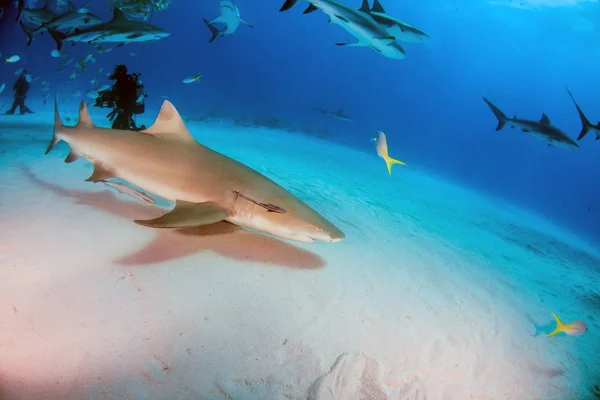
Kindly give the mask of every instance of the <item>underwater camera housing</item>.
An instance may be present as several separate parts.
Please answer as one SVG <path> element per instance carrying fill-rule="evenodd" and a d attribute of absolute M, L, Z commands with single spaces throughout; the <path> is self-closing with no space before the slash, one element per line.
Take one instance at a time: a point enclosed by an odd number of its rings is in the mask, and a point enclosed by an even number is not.
<path fill-rule="evenodd" d="M 134 94 L 135 102 L 132 109 L 133 114 L 137 115 L 145 113 L 145 105 L 144 100 L 146 96 L 144 93 L 144 86 L 142 82 L 139 78 L 142 74 L 138 73 L 133 73 L 131 74 L 127 74 L 127 79 L 135 82 L 135 92 Z M 117 99 L 113 89 L 108 89 L 98 93 L 99 96 L 96 98 L 94 106 L 102 108 L 113 108 L 114 110 L 106 116 L 111 120 L 113 120 L 119 111 L 117 108 Z M 108 77 L 111 80 L 118 80 L 117 73 L 116 71 Z"/>
<path fill-rule="evenodd" d="M 136 101 L 133 113 L 136 115 L 145 113 L 145 104 L 144 100 L 146 96 L 144 93 L 144 86 L 142 82 L 139 78 L 141 75 L 141 73 L 133 73 L 132 76 L 136 83 L 136 91 L 135 95 Z"/>

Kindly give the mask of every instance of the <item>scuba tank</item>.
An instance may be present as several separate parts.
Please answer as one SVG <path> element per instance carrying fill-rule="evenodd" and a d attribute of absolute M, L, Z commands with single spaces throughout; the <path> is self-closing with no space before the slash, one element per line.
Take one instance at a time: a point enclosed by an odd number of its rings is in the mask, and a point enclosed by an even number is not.
<path fill-rule="evenodd" d="M 144 100 L 147 95 L 144 94 L 144 86 L 142 82 L 139 78 L 139 74 L 135 74 L 136 90 L 135 96 L 136 102 L 133 113 L 136 115 L 145 113 L 145 105 Z"/>

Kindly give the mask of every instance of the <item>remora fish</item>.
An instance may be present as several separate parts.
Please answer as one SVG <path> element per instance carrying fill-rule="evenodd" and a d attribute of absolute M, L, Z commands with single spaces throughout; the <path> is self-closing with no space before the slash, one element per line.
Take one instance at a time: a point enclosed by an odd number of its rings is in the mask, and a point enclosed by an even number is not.
<path fill-rule="evenodd" d="M 122 45 L 129 43 L 151 42 L 169 36 L 169 32 L 150 24 L 138 21 L 128 20 L 118 8 L 115 8 L 113 19 L 109 22 L 93 25 L 82 29 L 68 35 L 55 31 L 50 32 L 57 45 L 57 49 L 61 50 L 64 41 L 94 43 L 118 43 Z"/>
<path fill-rule="evenodd" d="M 405 42 L 418 43 L 425 42 L 431 38 L 424 32 L 387 14 L 378 0 L 374 0 L 371 10 L 371 15 L 376 22 L 383 26 L 390 35 L 394 36 L 397 40 Z"/>
<path fill-rule="evenodd" d="M 552 125 L 547 115 L 544 112 L 540 121 L 520 119 L 515 116 L 513 118 L 509 118 L 499 109 L 487 99 L 483 98 L 498 120 L 496 131 L 500 130 L 507 124 L 513 128 L 521 129 L 523 132 L 527 132 L 540 139 L 548 143 L 548 146 L 554 146 L 572 149 L 580 146 L 564 132 L 558 128 Z"/>
<path fill-rule="evenodd" d="M 336 43 L 336 45 L 343 46 L 367 46 L 387 57 L 395 59 L 405 59 L 405 51 L 396 41 L 395 37 L 390 35 L 385 29 L 374 20 L 370 13 L 370 8 L 367 0 L 363 0 L 362 6 L 358 10 L 333 0 L 307 0 L 310 4 L 304 13 L 309 13 L 319 9 L 329 16 L 331 22 L 339 25 L 355 37 L 358 41 L 354 43 Z M 298 0 L 286 0 L 280 11 L 284 11 L 292 7 L 300 1 Z"/>
<path fill-rule="evenodd" d="M 213 36 L 209 42 L 211 42 L 218 36 L 233 35 L 242 22 L 252 28 L 252 25 L 241 18 L 239 8 L 232 1 L 226 0 L 222 0 L 220 3 L 220 11 L 221 15 L 209 22 L 204 21 L 210 30 Z M 221 23 L 225 24 L 224 29 L 213 29 L 214 23 Z"/>
<path fill-rule="evenodd" d="M 596 134 L 596 140 L 600 140 L 600 121 L 597 125 L 593 125 L 587 118 L 581 109 L 571 93 L 567 87 L 567 91 L 571 98 L 578 112 L 582 125 L 582 129 L 579 136 L 577 140 L 583 139 L 590 130 Z"/>
<path fill-rule="evenodd" d="M 84 102 L 80 105 L 79 123 L 74 127 L 67 127 L 62 124 L 55 99 L 55 120 L 54 135 L 45 153 L 48 154 L 61 139 L 69 144 L 71 151 L 64 162 L 72 162 L 82 157 L 94 164 L 94 171 L 87 181 L 97 182 L 112 178 L 119 178 L 134 185 L 147 192 L 174 202 L 176 208 L 157 219 L 134 221 L 139 225 L 158 228 L 179 228 L 206 225 L 225 220 L 240 226 L 287 239 L 305 242 L 321 241 L 336 242 L 343 240 L 345 236 L 341 231 L 314 210 L 276 183 L 254 170 L 232 159 L 203 146 L 192 137 L 174 106 L 169 101 L 164 101 L 155 123 L 149 128 L 140 132 L 95 127 Z"/>

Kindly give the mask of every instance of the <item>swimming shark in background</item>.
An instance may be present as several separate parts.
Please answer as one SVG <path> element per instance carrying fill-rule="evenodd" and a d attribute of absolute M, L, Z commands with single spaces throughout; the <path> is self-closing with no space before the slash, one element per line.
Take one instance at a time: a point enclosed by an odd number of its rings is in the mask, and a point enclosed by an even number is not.
<path fill-rule="evenodd" d="M 154 125 L 140 132 L 102 128 L 94 126 L 84 101 L 80 106 L 79 121 L 75 127 L 67 127 L 62 124 L 55 99 L 55 119 L 54 134 L 45 154 L 50 152 L 58 142 L 65 141 L 71 150 L 64 162 L 70 163 L 82 157 L 93 163 L 93 174 L 86 180 L 92 182 L 103 182 L 112 178 L 119 178 L 147 192 L 174 202 L 176 208 L 160 217 L 149 220 L 135 220 L 138 225 L 157 228 L 182 228 L 212 224 L 224 220 L 240 226 L 282 238 L 304 242 L 324 241 L 329 242 L 338 242 L 344 239 L 345 234 L 307 205 L 273 181 L 254 170 L 197 142 L 187 129 L 180 115 L 170 102 L 164 101 Z"/>
<path fill-rule="evenodd" d="M 348 121 L 353 121 L 353 119 L 344 112 L 342 108 L 336 111 L 329 111 L 322 108 L 316 108 L 314 111 L 318 112 L 324 115 L 328 115 L 341 120 Z"/>
<path fill-rule="evenodd" d="M 124 15 L 118 8 L 114 8 L 114 14 L 111 21 L 90 26 L 66 35 L 57 31 L 50 31 L 51 34 L 57 45 L 57 49 L 60 51 L 65 41 L 71 42 L 99 43 L 119 43 L 119 46 L 130 43 L 143 43 L 156 41 L 170 35 L 170 33 L 160 28 L 145 22 L 129 20 Z"/>
<path fill-rule="evenodd" d="M 47 5 L 42 8 L 27 8 L 21 7 L 19 13 L 18 20 L 23 23 L 37 26 L 41 25 L 50 21 L 58 15 L 48 9 Z M 24 6 L 24 3 L 19 3 L 19 7 Z"/>
<path fill-rule="evenodd" d="M 221 15 L 209 22 L 205 21 L 213 36 L 209 42 L 211 42 L 218 36 L 233 35 L 242 22 L 252 28 L 252 25 L 241 18 L 239 8 L 231 0 L 222 0 L 220 3 L 220 11 Z M 221 23 L 226 26 L 222 29 L 212 28 L 215 23 Z"/>
<path fill-rule="evenodd" d="M 28 37 L 28 46 L 32 43 L 35 34 L 46 31 L 65 30 L 73 30 L 87 26 L 102 23 L 102 20 L 98 17 L 90 12 L 80 12 L 76 10 L 72 10 L 61 15 L 55 17 L 49 21 L 43 23 L 33 30 L 26 27 L 21 23 L 21 27 Z"/>
<path fill-rule="evenodd" d="M 329 16 L 329 21 L 339 25 L 355 37 L 359 41 L 352 43 L 335 43 L 339 46 L 364 46 L 369 47 L 387 57 L 395 59 L 405 59 L 405 50 L 396 42 L 396 38 L 388 33 L 382 26 L 375 21 L 371 15 L 368 0 L 364 0 L 360 9 L 356 9 L 334 0 L 307 0 L 311 5 L 303 12 L 306 14 L 319 9 Z M 286 0 L 280 11 L 284 11 L 290 9 L 301 0 Z"/>
<path fill-rule="evenodd" d="M 568 88 L 566 89 L 574 104 L 579 114 L 582 125 L 582 129 L 579 136 L 577 140 L 583 139 L 590 130 L 596 134 L 596 140 L 600 140 L 600 121 L 597 125 L 593 125 L 587 118 L 575 100 Z"/>
<path fill-rule="evenodd" d="M 498 120 L 497 131 L 501 130 L 507 123 L 511 128 L 517 128 L 538 138 L 548 143 L 548 146 L 553 146 L 566 148 L 570 149 L 579 148 L 579 145 L 564 132 L 558 128 L 552 125 L 547 115 L 544 112 L 540 121 L 521 119 L 517 118 L 516 115 L 512 118 L 508 118 L 505 114 L 487 99 L 484 97 L 483 99 L 492 111 Z"/>
<path fill-rule="evenodd" d="M 387 14 L 378 0 L 374 0 L 370 13 L 374 20 L 385 28 L 388 33 L 393 36 L 399 41 L 415 43 L 420 43 L 428 41 L 431 38 L 424 32 L 391 16 Z"/>

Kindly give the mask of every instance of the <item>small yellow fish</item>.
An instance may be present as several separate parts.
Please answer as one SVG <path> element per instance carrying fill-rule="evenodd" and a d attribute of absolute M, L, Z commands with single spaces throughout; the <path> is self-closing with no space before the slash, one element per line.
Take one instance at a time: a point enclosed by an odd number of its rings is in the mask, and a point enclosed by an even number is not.
<path fill-rule="evenodd" d="M 564 325 L 556 314 L 552 313 L 552 316 L 555 318 L 557 326 L 555 330 L 551 333 L 546 336 L 553 336 L 559 333 L 563 332 L 568 335 L 573 336 L 578 336 L 586 333 L 588 329 L 584 321 L 580 320 Z"/>
<path fill-rule="evenodd" d="M 391 158 L 388 154 L 388 150 L 387 141 L 385 133 L 378 131 L 375 140 L 377 143 L 377 155 L 384 159 L 390 176 L 392 176 L 392 165 L 396 164 L 405 165 L 405 163 L 399 160 Z"/>
<path fill-rule="evenodd" d="M 188 77 L 183 80 L 182 82 L 187 84 L 188 83 L 199 82 L 203 75 L 202 74 L 198 74 L 200 75 L 192 76 Z"/>
<path fill-rule="evenodd" d="M 13 63 L 17 62 L 21 59 L 20 56 L 16 55 L 13 55 L 13 56 L 6 58 L 5 59 L 5 65 L 9 63 Z"/>

